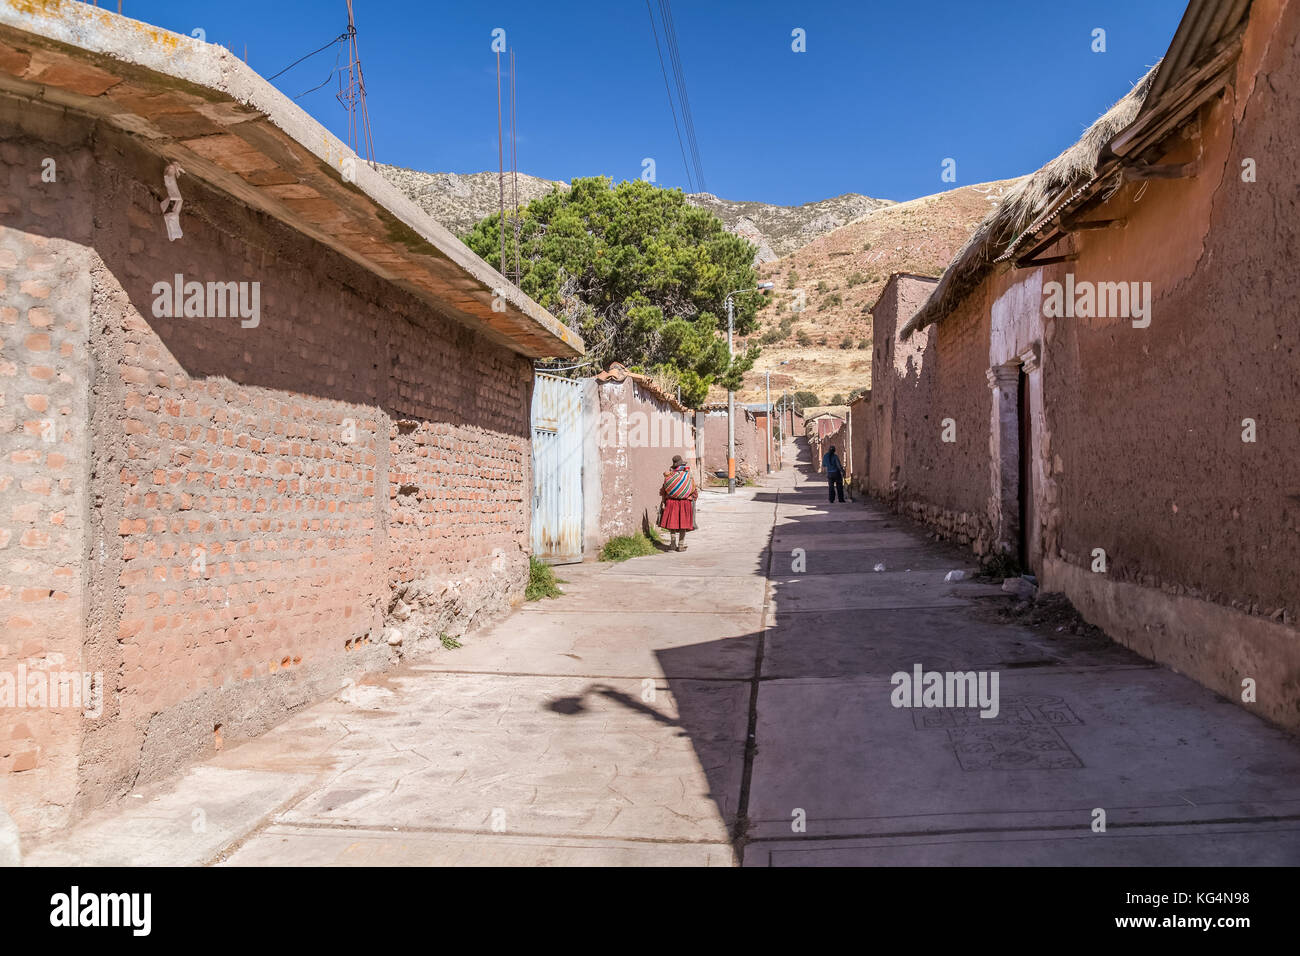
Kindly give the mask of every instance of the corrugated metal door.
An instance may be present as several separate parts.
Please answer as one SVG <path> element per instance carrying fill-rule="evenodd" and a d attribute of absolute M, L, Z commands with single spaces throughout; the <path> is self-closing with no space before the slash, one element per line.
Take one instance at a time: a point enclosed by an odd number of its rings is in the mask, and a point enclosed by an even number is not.
<path fill-rule="evenodd" d="M 582 471 L 583 455 L 583 432 L 581 418 L 581 382 L 536 372 L 532 403 L 533 491 L 531 529 L 532 553 L 548 563 L 569 563 L 582 561 L 583 527 Z"/>

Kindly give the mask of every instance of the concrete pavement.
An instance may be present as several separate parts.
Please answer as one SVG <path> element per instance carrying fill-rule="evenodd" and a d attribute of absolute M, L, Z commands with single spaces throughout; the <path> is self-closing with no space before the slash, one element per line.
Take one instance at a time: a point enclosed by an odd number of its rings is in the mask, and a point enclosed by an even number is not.
<path fill-rule="evenodd" d="M 217 755 L 179 779 L 93 817 L 66 837 L 28 853 L 28 863 L 224 863 L 230 865 L 460 865 L 1251 864 L 1300 862 L 1300 744 L 1193 683 L 1111 644 L 995 623 L 988 609 L 1009 600 L 999 589 L 972 581 L 944 582 L 945 571 L 976 568 L 969 552 L 929 541 L 918 529 L 867 502 L 827 505 L 824 485 L 791 469 L 735 494 L 706 491 L 688 552 L 560 568 L 566 596 L 528 605 L 497 626 L 299 713 L 268 733 Z M 968 710 L 894 708 L 889 675 L 919 664 L 926 670 L 997 672 L 1000 712 L 990 720 Z M 1092 830 L 1098 808 L 1106 812 L 1106 832 Z"/>

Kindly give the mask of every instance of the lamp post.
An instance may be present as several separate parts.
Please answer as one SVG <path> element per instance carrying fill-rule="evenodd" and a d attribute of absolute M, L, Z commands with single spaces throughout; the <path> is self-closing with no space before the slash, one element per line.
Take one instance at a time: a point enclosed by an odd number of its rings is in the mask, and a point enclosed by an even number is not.
<path fill-rule="evenodd" d="M 775 286 L 771 281 L 757 284 L 754 288 L 738 289 L 728 293 L 725 299 L 728 321 L 727 336 L 729 359 L 729 366 L 734 359 L 733 336 L 734 317 L 733 296 L 738 294 L 758 291 L 765 294 Z M 728 494 L 735 494 L 734 402 L 734 390 L 728 389 Z"/>

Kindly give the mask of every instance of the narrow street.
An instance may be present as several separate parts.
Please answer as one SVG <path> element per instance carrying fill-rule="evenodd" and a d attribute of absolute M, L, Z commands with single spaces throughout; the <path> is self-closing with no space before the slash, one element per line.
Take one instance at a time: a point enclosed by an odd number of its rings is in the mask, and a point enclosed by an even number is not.
<path fill-rule="evenodd" d="M 93 815 L 59 841 L 34 849 L 27 862 L 55 864 L 505 865 L 1290 864 L 1300 857 L 1300 752 L 1294 740 L 1195 684 L 1107 642 L 998 624 L 993 612 L 1012 598 L 987 583 L 943 581 L 950 569 L 976 570 L 970 552 L 933 542 L 877 505 L 860 501 L 828 506 L 818 477 L 789 469 L 730 497 L 712 488 L 701 497 L 699 530 L 684 553 L 562 567 L 565 596 L 531 604 L 455 648 L 355 687 L 194 768 L 181 778 Z M 926 671 L 996 671 L 1001 678 L 999 714 L 892 707 L 890 675 L 920 664 Z M 1092 830 L 1096 808 L 1106 811 L 1106 833 Z"/>

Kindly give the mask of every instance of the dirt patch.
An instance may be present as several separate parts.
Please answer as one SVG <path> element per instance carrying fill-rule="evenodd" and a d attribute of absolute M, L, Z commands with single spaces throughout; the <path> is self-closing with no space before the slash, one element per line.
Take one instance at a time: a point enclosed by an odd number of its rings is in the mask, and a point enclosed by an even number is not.
<path fill-rule="evenodd" d="M 1027 600 L 1009 601 L 998 607 L 990 609 L 993 619 L 999 623 L 1013 625 L 1045 633 L 1068 634 L 1099 641 L 1110 641 L 1104 631 L 1084 620 L 1066 596 L 1058 592 L 1045 592 Z"/>

